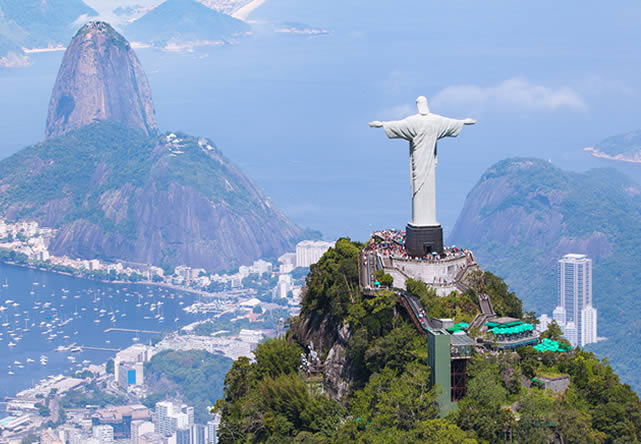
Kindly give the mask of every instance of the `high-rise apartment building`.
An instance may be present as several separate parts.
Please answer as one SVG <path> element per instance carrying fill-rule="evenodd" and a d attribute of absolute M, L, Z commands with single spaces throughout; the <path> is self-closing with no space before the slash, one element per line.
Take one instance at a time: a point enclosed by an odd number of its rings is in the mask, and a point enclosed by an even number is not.
<path fill-rule="evenodd" d="M 218 444 L 217 434 L 218 428 L 220 424 L 221 419 L 219 414 L 214 414 L 213 420 L 208 421 L 207 426 L 207 444 Z"/>
<path fill-rule="evenodd" d="M 306 240 L 299 242 L 296 246 L 296 267 L 308 267 L 311 265 L 316 263 L 325 252 L 334 247 L 335 243 L 331 242 L 317 241 Z"/>
<path fill-rule="evenodd" d="M 163 436 L 171 436 L 175 434 L 178 429 L 188 429 L 193 424 L 194 418 L 194 413 L 193 408 L 186 405 L 176 406 L 171 401 L 163 401 L 156 404 L 155 420 L 156 422 L 156 431 Z"/>
<path fill-rule="evenodd" d="M 176 444 L 192 444 L 191 441 L 191 432 L 190 428 L 180 428 L 176 430 Z"/>
<path fill-rule="evenodd" d="M 592 260 L 583 254 L 567 254 L 558 262 L 558 304 L 553 313 L 553 318 L 561 327 L 566 337 L 573 346 L 583 346 L 590 343 L 596 342 L 596 330 L 597 312 L 592 303 Z"/>
<path fill-rule="evenodd" d="M 155 427 L 153 423 L 148 421 L 140 420 L 136 420 L 131 422 L 131 427 L 130 440 L 131 444 L 140 444 L 140 437 L 145 434 L 155 432 Z"/>

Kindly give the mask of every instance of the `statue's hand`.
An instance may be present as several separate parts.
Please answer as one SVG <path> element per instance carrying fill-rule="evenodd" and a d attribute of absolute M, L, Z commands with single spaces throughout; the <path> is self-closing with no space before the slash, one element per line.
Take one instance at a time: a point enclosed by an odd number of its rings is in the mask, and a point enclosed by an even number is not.
<path fill-rule="evenodd" d="M 466 125 L 472 125 L 476 123 L 476 120 L 469 118 L 467 118 L 463 120 L 463 123 Z"/>
<path fill-rule="evenodd" d="M 369 126 L 375 128 L 379 128 L 383 127 L 383 122 L 377 120 L 368 123 Z"/>

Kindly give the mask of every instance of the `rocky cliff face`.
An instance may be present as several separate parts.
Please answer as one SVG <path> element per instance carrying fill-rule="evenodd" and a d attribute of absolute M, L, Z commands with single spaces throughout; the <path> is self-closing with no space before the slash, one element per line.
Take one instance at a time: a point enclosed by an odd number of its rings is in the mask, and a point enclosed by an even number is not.
<path fill-rule="evenodd" d="M 324 316 L 316 312 L 306 313 L 298 319 L 298 323 L 292 326 L 293 337 L 306 351 L 315 350 L 322 360 L 323 388 L 328 395 L 339 402 L 343 402 L 350 393 L 350 385 L 353 379 L 353 370 L 351 360 L 348 355 L 348 348 L 351 332 L 347 321 L 342 325 L 337 325 L 336 321 L 330 316 Z"/>
<path fill-rule="evenodd" d="M 142 69 L 128 43 L 106 23 L 91 23 L 79 31 L 65 55 L 53 95 L 47 129 L 48 139 L 44 142 L 27 148 L 0 162 L 0 217 L 12 220 L 33 220 L 58 230 L 49 248 L 51 254 L 158 265 L 186 265 L 215 271 L 249 263 L 261 257 L 273 257 L 292 250 L 302 231 L 281 214 L 255 185 L 219 151 L 211 140 L 178 133 L 157 134 L 149 88 Z"/>
<path fill-rule="evenodd" d="M 488 170 L 469 194 L 450 236 L 450 241 L 460 245 L 473 246 L 494 243 L 511 248 L 518 248 L 526 244 L 537 248 L 544 248 L 552 255 L 560 255 L 570 252 L 586 253 L 593 257 L 603 257 L 612 251 L 612 244 L 607 235 L 596 226 L 592 229 L 587 227 L 579 229 L 573 222 L 577 215 L 572 214 L 567 204 L 577 197 L 580 176 L 564 172 L 547 162 L 536 159 L 514 159 L 499 163 Z M 486 252 L 482 249 L 474 253 L 482 255 Z M 588 201 L 596 196 L 584 196 Z M 581 214 L 584 218 L 590 214 Z"/>
<path fill-rule="evenodd" d="M 609 339 L 588 347 L 610 357 L 617 370 L 637 388 L 641 381 L 631 369 L 641 364 L 641 354 L 635 352 L 641 345 L 635 322 L 641 315 L 637 299 L 641 289 L 639 278 L 641 251 L 641 186 L 614 169 L 597 169 L 582 173 L 564 171 L 543 160 L 533 159 L 508 159 L 490 167 L 469 194 L 450 237 L 449 241 L 472 249 L 483 268 L 503 276 L 512 289 L 522 296 L 525 309 L 550 314 L 557 304 L 557 262 L 564 253 L 585 253 L 593 259 L 593 302 L 598 311 L 598 334 Z"/>
<path fill-rule="evenodd" d="M 65 52 L 51 98 L 46 125 L 46 138 L 55 137 L 99 120 L 109 120 L 119 122 L 130 128 L 141 130 L 148 135 L 156 131 L 156 122 L 150 87 L 141 65 L 129 43 L 109 25 L 103 22 L 90 22 L 78 31 Z"/>

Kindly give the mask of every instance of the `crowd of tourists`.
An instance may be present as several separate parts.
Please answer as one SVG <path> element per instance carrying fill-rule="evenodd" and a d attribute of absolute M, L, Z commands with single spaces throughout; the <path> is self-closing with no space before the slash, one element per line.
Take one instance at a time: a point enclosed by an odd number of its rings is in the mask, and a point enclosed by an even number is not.
<path fill-rule="evenodd" d="M 398 259 L 410 259 L 405 248 L 405 232 L 400 230 L 382 230 L 373 233 L 371 242 L 366 246 L 366 251 L 374 251 L 382 255 Z M 473 261 L 470 250 L 465 249 L 461 249 L 455 246 L 451 246 L 446 248 L 442 253 L 430 253 L 420 258 L 413 257 L 412 259 L 436 263 L 453 259 L 467 256 L 470 262 Z"/>

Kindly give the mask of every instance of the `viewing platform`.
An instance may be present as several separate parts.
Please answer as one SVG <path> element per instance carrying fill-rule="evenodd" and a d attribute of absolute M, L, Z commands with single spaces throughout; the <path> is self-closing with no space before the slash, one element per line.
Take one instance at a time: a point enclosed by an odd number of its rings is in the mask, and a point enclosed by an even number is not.
<path fill-rule="evenodd" d="M 506 317 L 495 318 L 490 321 L 486 322 L 482 329 L 485 333 L 484 342 L 489 347 L 497 349 L 513 349 L 521 346 L 538 344 L 540 340 L 539 333 L 532 324 L 526 323 L 518 319 Z"/>
<path fill-rule="evenodd" d="M 468 273 L 479 268 L 470 250 L 457 248 L 456 246 L 445 247 L 442 253 L 432 253 L 419 258 L 412 257 L 407 253 L 405 245 L 405 232 L 398 230 L 381 230 L 373 233 L 368 243 L 362 251 L 359 263 L 360 281 L 364 290 L 377 288 L 376 272 L 380 270 L 393 277 L 393 287 L 400 288 L 405 288 L 405 283 L 409 278 L 423 281 L 441 297 L 446 296 L 454 291 L 465 292 L 467 288 L 465 278 Z"/>

